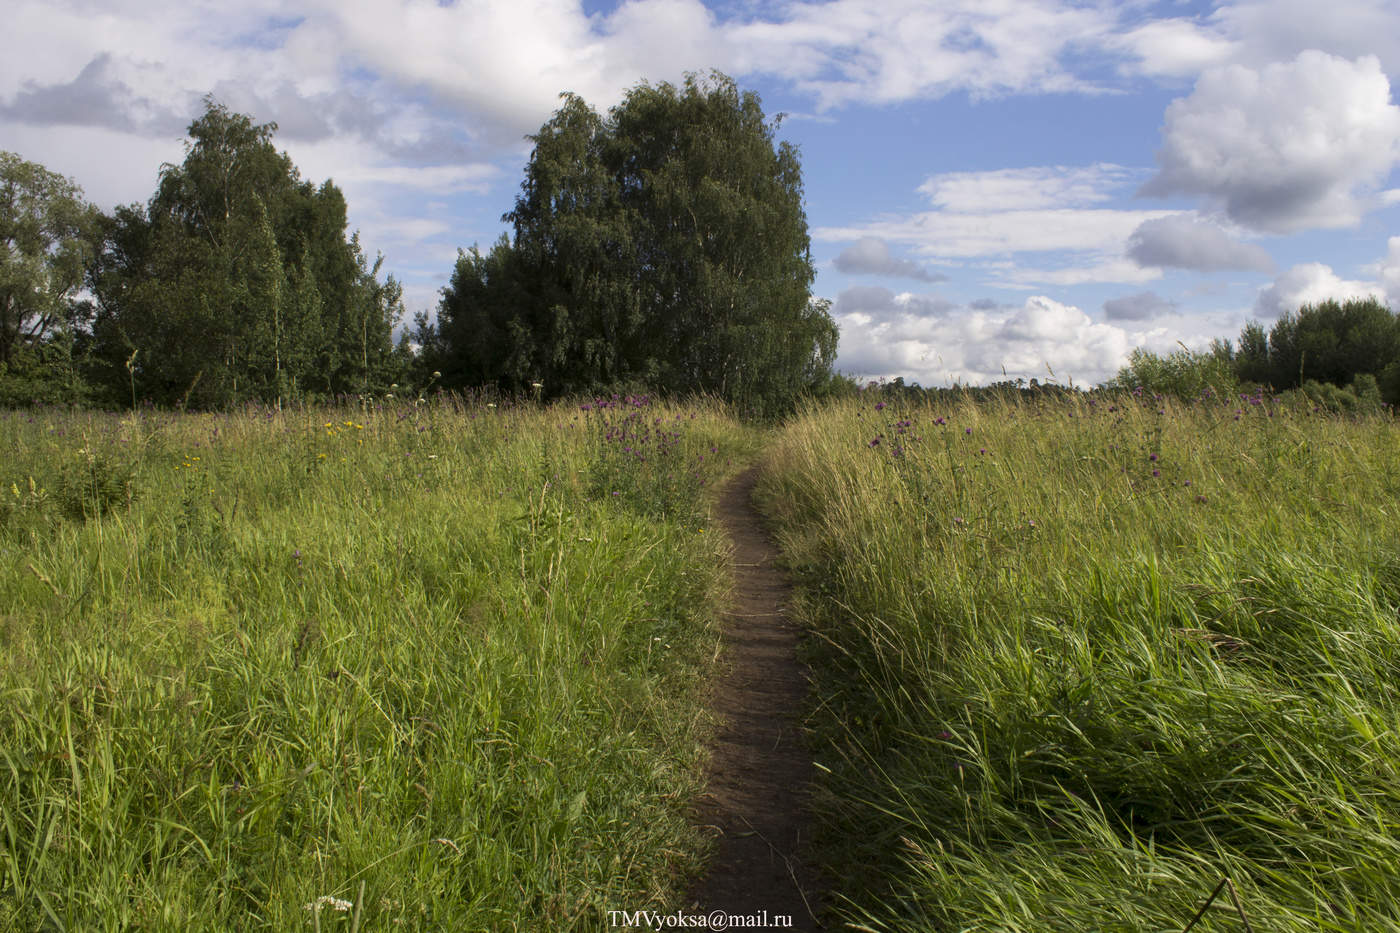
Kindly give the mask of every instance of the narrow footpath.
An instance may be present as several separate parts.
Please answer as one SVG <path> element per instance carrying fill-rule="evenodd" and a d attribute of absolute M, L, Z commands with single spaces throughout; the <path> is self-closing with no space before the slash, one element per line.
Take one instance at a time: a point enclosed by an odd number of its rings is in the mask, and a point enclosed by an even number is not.
<path fill-rule="evenodd" d="M 700 879 L 691 894 L 699 913 L 721 910 L 731 914 L 789 915 L 793 930 L 819 931 L 820 893 L 814 872 L 804 859 L 809 832 L 807 801 L 814 767 L 802 740 L 800 716 L 809 691 L 806 671 L 797 658 L 798 628 L 786 617 L 791 586 L 775 565 L 777 550 L 751 500 L 758 472 L 755 466 L 731 481 L 717 504 L 715 517 L 732 541 L 735 569 L 734 590 L 725 622 L 723 657 L 726 673 L 714 687 L 711 703 L 721 722 L 712 746 L 707 792 L 700 800 L 698 822 L 718 832 L 717 846 L 707 875 Z"/>

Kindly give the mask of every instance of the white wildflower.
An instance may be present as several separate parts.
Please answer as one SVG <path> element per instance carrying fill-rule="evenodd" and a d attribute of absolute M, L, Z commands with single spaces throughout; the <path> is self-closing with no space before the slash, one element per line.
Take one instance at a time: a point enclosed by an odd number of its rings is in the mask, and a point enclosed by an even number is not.
<path fill-rule="evenodd" d="M 340 912 L 349 912 L 354 906 L 352 902 L 329 895 L 323 895 L 313 902 L 304 905 L 304 910 L 311 911 L 318 911 L 323 907 L 329 907 L 334 910 Z"/>

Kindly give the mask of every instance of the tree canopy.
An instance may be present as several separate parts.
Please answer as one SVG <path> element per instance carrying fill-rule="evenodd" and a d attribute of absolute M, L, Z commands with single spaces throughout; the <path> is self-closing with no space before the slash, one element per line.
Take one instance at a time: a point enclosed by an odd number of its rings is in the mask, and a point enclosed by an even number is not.
<path fill-rule="evenodd" d="M 793 145 L 775 140 L 775 123 L 766 122 L 758 95 L 740 91 L 731 79 L 715 72 L 706 78 L 690 75 L 681 86 L 640 84 L 603 118 L 577 95 L 563 95 L 563 104 L 537 134 L 514 209 L 504 216 L 514 227 L 514 242 L 502 240 L 487 254 L 462 253 L 440 303 L 437 330 L 419 326 L 448 379 L 461 384 L 492 382 L 517 391 L 539 381 L 552 396 L 630 383 L 676 393 L 713 392 L 752 411 L 772 413 L 829 379 L 838 335 L 825 304 L 810 297 L 813 277 L 799 157 Z"/>
<path fill-rule="evenodd" d="M 13 401 L 22 395 L 49 397 L 50 391 L 43 383 L 53 381 L 55 368 L 71 375 L 73 333 L 84 308 L 74 300 L 100 241 L 100 213 L 85 201 L 77 184 L 11 152 L 0 152 L 0 400 Z"/>
<path fill-rule="evenodd" d="M 211 406 L 255 398 L 271 400 L 314 393 L 361 391 L 388 381 L 394 364 L 391 328 L 401 314 L 400 287 L 392 278 L 378 282 L 379 263 L 369 266 L 355 236 L 346 241 L 346 202 L 330 180 L 317 187 L 302 179 L 289 157 L 272 146 L 276 124 L 260 124 L 209 99 L 204 114 L 191 124 L 182 164 L 162 166 L 158 188 L 147 205 L 119 208 L 107 224 L 106 245 L 90 276 L 98 304 L 92 337 L 102 376 L 115 393 L 131 382 L 137 395 L 163 402 Z"/>

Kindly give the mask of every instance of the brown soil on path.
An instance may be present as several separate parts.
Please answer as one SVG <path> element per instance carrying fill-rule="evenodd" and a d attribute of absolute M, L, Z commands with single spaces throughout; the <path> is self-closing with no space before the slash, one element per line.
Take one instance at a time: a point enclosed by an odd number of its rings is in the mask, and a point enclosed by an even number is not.
<path fill-rule="evenodd" d="M 712 744 L 706 794 L 699 800 L 698 822 L 719 832 L 709 871 L 691 891 L 697 913 L 716 910 L 745 915 L 768 913 L 773 928 L 784 928 L 771 918 L 786 914 L 793 930 L 819 930 L 820 888 L 806 855 L 808 832 L 807 803 L 813 768 L 801 734 L 801 713 L 808 695 L 807 672 L 796 656 L 799 631 L 786 615 L 791 587 L 774 563 L 778 552 L 751 501 L 758 471 L 753 467 L 728 484 L 716 507 L 715 517 L 733 542 L 734 590 L 725 622 L 723 650 L 727 673 L 714 686 L 711 703 L 721 721 Z"/>

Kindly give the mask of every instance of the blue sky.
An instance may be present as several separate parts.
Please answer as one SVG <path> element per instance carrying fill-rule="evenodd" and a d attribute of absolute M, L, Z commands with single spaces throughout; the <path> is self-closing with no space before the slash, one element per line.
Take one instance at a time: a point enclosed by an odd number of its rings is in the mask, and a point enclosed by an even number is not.
<path fill-rule="evenodd" d="M 1234 0 L 1220 4 L 1073 0 L 828 0 L 818 3 L 732 0 L 432 2 L 428 0 L 311 0 L 230 4 L 149 0 L 11 0 L 6 58 L 0 61 L 0 146 L 74 178 L 102 208 L 149 198 L 161 163 L 182 158 L 181 140 L 205 93 L 280 128 L 277 139 L 308 178 L 340 184 L 365 244 L 404 285 L 409 312 L 433 310 L 458 248 L 495 241 L 519 183 L 532 133 L 569 89 L 604 111 L 637 81 L 677 81 L 688 71 L 718 68 L 761 95 L 768 114 L 787 113 L 779 135 L 801 147 L 819 296 L 830 298 L 842 335 L 838 367 L 858 377 L 902 377 L 929 385 L 1036 376 L 1091 384 L 1112 376 L 1133 348 L 1198 348 L 1305 302 L 1372 294 L 1400 306 L 1400 114 L 1391 86 L 1400 69 L 1400 6 L 1388 0 Z"/>

